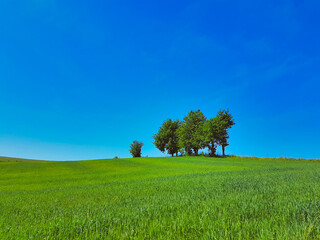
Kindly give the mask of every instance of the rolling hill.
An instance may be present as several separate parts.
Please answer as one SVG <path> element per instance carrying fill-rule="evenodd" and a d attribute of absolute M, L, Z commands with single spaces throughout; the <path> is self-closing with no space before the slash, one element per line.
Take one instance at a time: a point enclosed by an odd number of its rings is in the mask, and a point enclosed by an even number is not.
<path fill-rule="evenodd" d="M 320 162 L 289 159 L 271 159 L 238 157 L 220 158 L 192 157 L 111 159 L 58 162 L 5 158 L 1 157 L 0 165 L 0 239 L 7 239 L 178 239 L 320 239 Z"/>

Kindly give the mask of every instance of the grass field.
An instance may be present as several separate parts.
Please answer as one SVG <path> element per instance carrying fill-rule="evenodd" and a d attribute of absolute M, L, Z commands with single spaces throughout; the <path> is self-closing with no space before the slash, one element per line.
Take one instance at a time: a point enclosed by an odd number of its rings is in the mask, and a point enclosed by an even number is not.
<path fill-rule="evenodd" d="M 320 162 L 316 161 L 276 159 L 236 158 L 177 157 L 175 158 L 145 158 L 65 162 L 33 161 L 5 158 L 0 158 L 0 239 L 320 239 Z"/>

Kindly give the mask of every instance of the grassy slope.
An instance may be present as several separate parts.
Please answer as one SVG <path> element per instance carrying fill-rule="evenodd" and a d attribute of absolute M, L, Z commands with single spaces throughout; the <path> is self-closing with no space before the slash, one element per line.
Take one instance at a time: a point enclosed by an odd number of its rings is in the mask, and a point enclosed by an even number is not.
<path fill-rule="evenodd" d="M 0 239 L 17 239 L 21 238 L 52 239 L 92 239 L 113 238 L 124 239 L 134 238 L 141 239 L 175 239 L 179 238 L 200 239 L 228 239 L 233 238 L 251 239 L 255 238 L 268 239 L 320 239 L 320 162 L 314 161 L 270 159 L 238 158 L 217 159 L 198 157 L 179 157 L 177 158 L 151 158 L 63 162 L 27 161 L 0 161 Z"/>
<path fill-rule="evenodd" d="M 0 162 L 24 162 L 37 161 L 41 161 L 39 160 L 34 160 L 30 159 L 18 158 L 8 157 L 4 157 L 0 156 Z"/>

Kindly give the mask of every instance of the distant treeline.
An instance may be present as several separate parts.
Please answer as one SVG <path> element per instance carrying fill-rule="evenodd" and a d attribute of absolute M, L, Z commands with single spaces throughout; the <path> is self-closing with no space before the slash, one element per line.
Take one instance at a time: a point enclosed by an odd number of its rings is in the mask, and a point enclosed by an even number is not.
<path fill-rule="evenodd" d="M 154 144 L 161 152 L 170 154 L 173 156 L 179 152 L 183 155 L 197 155 L 200 149 L 208 148 L 210 156 L 214 156 L 216 152 L 217 146 L 222 146 L 223 157 L 225 154 L 225 147 L 229 145 L 228 140 L 229 136 L 228 131 L 235 123 L 233 118 L 229 111 L 230 110 L 220 110 L 214 118 L 209 119 L 208 120 L 200 110 L 195 111 L 191 111 L 182 119 L 184 121 L 168 119 L 164 121 L 157 134 L 154 134 Z"/>

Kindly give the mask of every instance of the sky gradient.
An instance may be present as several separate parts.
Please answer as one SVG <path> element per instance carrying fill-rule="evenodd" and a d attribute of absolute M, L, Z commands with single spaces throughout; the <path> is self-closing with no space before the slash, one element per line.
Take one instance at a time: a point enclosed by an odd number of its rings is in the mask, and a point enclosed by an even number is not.
<path fill-rule="evenodd" d="M 200 1 L 96 1 L 75 1 L 47 0 L 13 1 L 5 0 L 0 2 L 0 114 L 0 156 L 7 156 L 54 160 L 66 160 L 123 157 L 129 157 L 129 146 L 133 140 L 143 141 L 145 145 L 142 150 L 143 156 L 164 156 L 152 145 L 152 137 L 164 120 L 169 118 L 182 120 L 189 111 L 200 109 L 209 118 L 214 117 L 219 109 L 228 107 L 237 124 L 230 130 L 230 144 L 225 153 L 244 156 L 320 158 L 320 30 L 320 4 L 318 0 L 295 1 L 291 0 Z"/>

